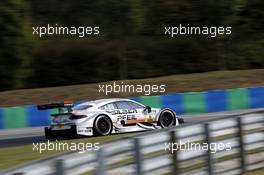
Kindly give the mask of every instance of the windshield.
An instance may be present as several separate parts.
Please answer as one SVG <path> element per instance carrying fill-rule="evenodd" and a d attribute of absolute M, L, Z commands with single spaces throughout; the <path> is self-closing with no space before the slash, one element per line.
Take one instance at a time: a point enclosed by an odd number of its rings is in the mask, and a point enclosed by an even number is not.
<path fill-rule="evenodd" d="M 85 110 L 93 106 L 91 105 L 78 105 L 74 107 L 73 110 Z"/>

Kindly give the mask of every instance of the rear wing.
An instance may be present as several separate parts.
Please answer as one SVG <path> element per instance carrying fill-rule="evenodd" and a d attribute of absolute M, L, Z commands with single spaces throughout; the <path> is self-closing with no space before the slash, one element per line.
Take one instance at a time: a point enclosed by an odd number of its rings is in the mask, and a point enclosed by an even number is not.
<path fill-rule="evenodd" d="M 63 108 L 67 108 L 68 112 L 71 112 L 72 111 L 72 107 L 74 106 L 72 102 L 64 102 L 62 103 L 53 103 L 47 104 L 37 105 L 37 109 L 40 110 L 56 109 L 57 108 L 59 109 L 59 113 L 63 111 Z"/>

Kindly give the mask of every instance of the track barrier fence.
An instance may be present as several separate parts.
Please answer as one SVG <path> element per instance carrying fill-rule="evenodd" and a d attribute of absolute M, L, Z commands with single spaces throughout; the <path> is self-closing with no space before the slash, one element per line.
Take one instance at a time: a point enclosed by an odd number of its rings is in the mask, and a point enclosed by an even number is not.
<path fill-rule="evenodd" d="M 25 174 L 29 175 L 34 174 L 64 175 L 71 174 L 94 174 L 98 175 L 119 174 L 123 175 L 132 174 L 140 175 L 167 174 L 182 175 L 197 174 L 207 174 L 211 175 L 218 174 L 242 174 L 248 171 L 264 168 L 264 136 L 263 132 L 264 120 L 264 110 L 256 110 L 256 111 L 219 119 L 210 120 L 203 123 L 196 123 L 170 128 L 141 133 L 135 136 L 116 140 L 102 144 L 99 150 L 91 152 L 87 151 L 81 154 L 77 152 L 65 153 L 48 160 L 36 161 L 1 172 L 4 174 Z"/>

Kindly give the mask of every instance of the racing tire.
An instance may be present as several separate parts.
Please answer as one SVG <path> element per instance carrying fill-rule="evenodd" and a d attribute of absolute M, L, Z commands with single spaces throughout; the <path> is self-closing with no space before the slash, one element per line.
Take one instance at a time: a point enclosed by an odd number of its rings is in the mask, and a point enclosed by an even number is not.
<path fill-rule="evenodd" d="M 158 125 L 162 127 L 163 128 L 168 128 L 174 126 L 176 122 L 176 118 L 173 112 L 170 110 L 164 109 L 166 110 L 163 110 L 160 114 L 158 122 Z"/>
<path fill-rule="evenodd" d="M 45 127 L 45 138 L 48 140 L 53 139 L 52 133 L 51 132 L 49 128 L 47 127 Z"/>
<path fill-rule="evenodd" d="M 100 115 L 95 119 L 94 124 L 93 132 L 94 130 L 94 135 L 101 136 L 105 136 L 111 134 L 112 132 L 113 125 L 111 120 L 108 116 L 104 115 Z"/>
<path fill-rule="evenodd" d="M 65 139 L 73 139 L 77 138 L 77 132 L 76 125 L 72 125 L 71 128 L 64 136 Z"/>

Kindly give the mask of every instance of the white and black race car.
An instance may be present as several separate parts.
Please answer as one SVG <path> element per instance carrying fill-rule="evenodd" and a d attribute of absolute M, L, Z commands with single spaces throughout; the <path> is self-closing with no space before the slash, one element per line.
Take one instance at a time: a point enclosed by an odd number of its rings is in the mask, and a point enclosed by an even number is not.
<path fill-rule="evenodd" d="M 45 128 L 45 135 L 47 139 L 64 137 L 71 138 L 79 136 L 108 135 L 114 133 L 122 133 L 165 128 L 176 126 L 184 122 L 182 118 L 176 115 L 174 111 L 168 108 L 152 108 L 150 107 L 129 99 L 118 99 L 103 99 L 85 102 L 74 106 L 70 102 L 38 105 L 38 110 L 43 110 L 55 108 L 58 108 L 58 113 L 52 115 L 53 118 L 50 126 Z"/>

